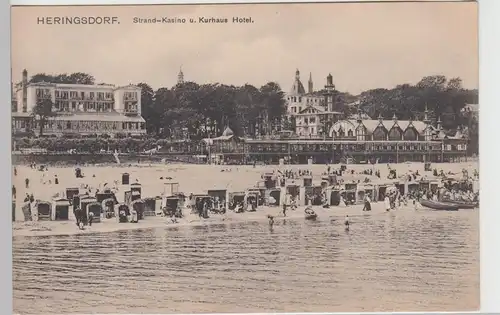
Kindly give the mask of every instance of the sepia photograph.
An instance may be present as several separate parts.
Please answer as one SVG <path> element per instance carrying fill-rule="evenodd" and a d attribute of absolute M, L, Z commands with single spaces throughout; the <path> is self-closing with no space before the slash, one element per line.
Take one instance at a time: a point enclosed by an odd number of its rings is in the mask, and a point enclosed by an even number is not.
<path fill-rule="evenodd" d="M 476 311 L 480 309 L 479 188 L 478 4 L 474 1 L 420 2 L 207 4 L 71 6 L 12 6 L 11 11 L 12 256 L 13 310 L 18 314 L 149 313 L 405 312 Z"/>

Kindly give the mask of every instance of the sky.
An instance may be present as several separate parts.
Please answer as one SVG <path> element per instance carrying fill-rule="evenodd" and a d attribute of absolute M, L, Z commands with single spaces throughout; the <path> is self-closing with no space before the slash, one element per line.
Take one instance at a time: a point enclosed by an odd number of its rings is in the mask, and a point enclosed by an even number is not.
<path fill-rule="evenodd" d="M 200 5 L 109 6 L 13 7 L 11 17 L 12 69 L 14 82 L 20 81 L 22 70 L 27 69 L 30 76 L 37 73 L 57 74 L 62 73 L 83 72 L 92 74 L 98 83 L 122 85 L 146 82 L 155 89 L 175 86 L 180 66 L 187 81 L 241 85 L 248 83 L 258 87 L 270 81 L 278 82 L 286 93 L 291 89 L 297 68 L 305 87 L 311 72 L 315 90 L 321 89 L 326 83 L 326 76 L 331 73 L 337 89 L 355 94 L 374 88 L 391 88 L 399 84 L 418 82 L 423 76 L 441 74 L 450 77 L 461 77 L 465 88 L 478 88 L 478 22 L 477 3 L 472 2 L 422 3 L 351 3 Z M 208 17 L 222 18 L 251 17 L 254 23 L 238 24 L 133 24 L 134 17 L 144 18 L 163 17 L 191 18 Z M 119 25 L 37 25 L 37 18 L 49 16 L 104 16 L 117 17 Z"/>

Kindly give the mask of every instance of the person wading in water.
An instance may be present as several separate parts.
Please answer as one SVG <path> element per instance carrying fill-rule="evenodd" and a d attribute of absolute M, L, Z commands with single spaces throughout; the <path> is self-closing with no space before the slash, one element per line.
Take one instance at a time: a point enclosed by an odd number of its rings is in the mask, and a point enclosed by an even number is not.
<path fill-rule="evenodd" d="M 350 221 L 348 215 L 346 215 L 344 222 L 346 232 L 347 231 L 348 231 L 350 227 Z"/>

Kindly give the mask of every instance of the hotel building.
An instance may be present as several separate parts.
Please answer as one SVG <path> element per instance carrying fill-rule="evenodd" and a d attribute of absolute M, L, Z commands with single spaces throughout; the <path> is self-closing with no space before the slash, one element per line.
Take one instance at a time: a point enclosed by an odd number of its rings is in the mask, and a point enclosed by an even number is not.
<path fill-rule="evenodd" d="M 315 92 L 312 79 L 312 74 L 310 74 L 307 94 L 300 78 L 300 72 L 297 68 L 291 91 L 286 95 L 287 113 L 290 120 L 295 120 L 295 128 L 294 132 L 301 138 L 311 138 L 327 136 L 329 130 L 336 121 L 340 119 L 342 113 L 339 107 L 340 105 L 337 100 L 338 93 L 333 82 L 333 78 L 330 73 L 327 77 L 327 83 L 322 92 Z"/>
<path fill-rule="evenodd" d="M 40 120 L 32 114 L 37 103 L 44 99 L 50 99 L 53 105 L 52 111 L 54 115 L 48 118 L 43 129 L 43 135 L 78 134 L 82 135 L 89 134 L 108 134 L 112 136 L 117 134 L 138 135 L 146 133 L 145 122 L 141 115 L 141 88 L 133 85 L 123 86 L 101 85 L 64 84 L 43 82 L 37 83 L 28 83 L 28 74 L 24 69 L 21 87 L 14 93 L 17 104 L 16 112 L 12 112 L 13 134 L 30 132 L 39 133 L 40 125 Z"/>

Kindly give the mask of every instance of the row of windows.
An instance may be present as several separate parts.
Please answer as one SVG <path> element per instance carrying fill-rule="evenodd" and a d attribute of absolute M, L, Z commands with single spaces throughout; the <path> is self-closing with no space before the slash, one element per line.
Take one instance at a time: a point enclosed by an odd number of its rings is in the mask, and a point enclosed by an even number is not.
<path fill-rule="evenodd" d="M 134 101 L 138 99 L 137 92 L 124 92 L 124 100 L 127 101 Z"/>
<path fill-rule="evenodd" d="M 55 98 L 58 99 L 76 99 L 81 100 L 88 99 L 102 101 L 113 101 L 114 99 L 114 94 L 111 92 L 95 92 L 73 91 L 62 91 L 56 90 L 55 93 Z"/>
<path fill-rule="evenodd" d="M 404 152 L 423 151 L 441 151 L 442 147 L 440 143 L 434 144 L 388 144 L 390 145 L 366 143 L 368 144 L 280 144 L 279 143 L 273 144 L 234 144 L 221 142 L 210 146 L 213 153 L 218 152 L 242 152 L 246 150 L 249 152 L 262 152 L 285 153 L 310 152 L 331 152 L 338 150 L 356 152 L 387 152 L 400 151 Z M 445 151 L 465 150 L 466 145 L 459 145 L 455 146 L 451 145 L 444 146 Z"/>
<path fill-rule="evenodd" d="M 36 97 L 39 98 L 50 98 L 51 96 L 51 94 L 50 89 L 46 89 L 38 88 L 36 90 Z"/>
<path fill-rule="evenodd" d="M 56 101 L 54 105 L 55 110 L 60 111 L 66 111 L 71 112 L 75 111 L 104 112 L 109 112 L 113 111 L 114 107 L 114 103 L 104 102 L 97 102 L 87 101 L 83 102 L 69 101 Z"/>
<path fill-rule="evenodd" d="M 145 123 L 137 122 L 113 122 L 91 121 L 69 121 L 65 122 L 57 121 L 47 121 L 45 124 L 45 128 L 61 130 L 75 130 L 73 131 L 82 130 L 115 130 L 119 129 L 128 130 L 132 130 L 145 129 Z M 39 126 L 37 121 L 35 123 L 35 129 Z"/>
<path fill-rule="evenodd" d="M 356 151 L 360 152 L 365 151 L 397 151 L 395 150 L 404 151 L 425 151 L 430 150 L 434 151 L 441 150 L 441 144 L 425 145 L 427 144 L 412 144 L 388 145 L 366 144 L 340 144 L 326 145 L 310 144 L 298 145 L 292 144 L 289 149 L 287 145 L 276 145 L 254 144 L 249 144 L 249 151 L 270 152 L 293 152 L 331 152 L 335 150 Z M 453 147 L 445 148 L 445 150 L 451 150 Z"/>

